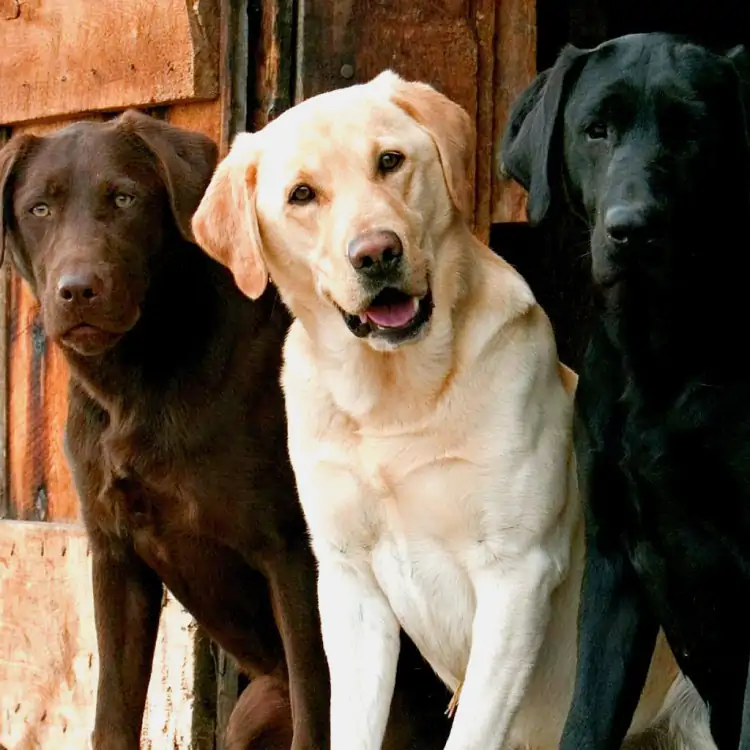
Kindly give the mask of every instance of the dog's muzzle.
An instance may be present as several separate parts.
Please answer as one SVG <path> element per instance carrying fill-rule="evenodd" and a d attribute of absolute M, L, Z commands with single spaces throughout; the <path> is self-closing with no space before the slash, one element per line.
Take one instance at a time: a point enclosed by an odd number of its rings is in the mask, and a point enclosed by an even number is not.
<path fill-rule="evenodd" d="M 351 314 L 339 308 L 347 326 L 353 334 L 359 338 L 372 336 L 386 340 L 394 344 L 402 343 L 416 336 L 431 318 L 433 307 L 432 295 L 430 291 L 419 298 L 397 288 L 387 287 L 374 297 L 368 306 L 359 314 Z"/>
<path fill-rule="evenodd" d="M 366 307 L 354 315 L 339 308 L 347 326 L 358 338 L 377 337 L 395 345 L 415 337 L 430 319 L 433 307 L 432 296 L 429 290 L 419 295 L 415 295 L 405 288 L 403 245 L 397 233 L 387 229 L 380 229 L 360 234 L 348 244 L 348 257 L 363 287 L 371 291 L 373 295 Z"/>

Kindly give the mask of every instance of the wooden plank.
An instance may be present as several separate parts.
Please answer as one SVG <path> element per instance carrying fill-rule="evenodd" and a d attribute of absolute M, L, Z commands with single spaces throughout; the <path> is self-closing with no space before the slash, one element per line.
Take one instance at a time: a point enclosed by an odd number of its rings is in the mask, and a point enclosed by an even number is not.
<path fill-rule="evenodd" d="M 0 743 L 14 750 L 79 750 L 85 746 L 93 725 L 98 664 L 91 586 L 91 559 L 85 532 L 80 525 L 2 521 L 0 525 Z M 191 747 L 194 624 L 188 613 L 170 596 L 165 597 L 141 742 L 143 750 L 164 750 Z"/>
<path fill-rule="evenodd" d="M 67 409 L 68 369 L 62 351 L 49 343 L 44 333 L 37 303 L 25 282 L 14 273 L 11 278 L 9 368 L 9 463 L 11 507 L 15 518 L 40 521 L 54 520 L 58 521 L 77 520 L 81 515 L 63 449 L 63 432 Z"/>
<path fill-rule="evenodd" d="M 495 31 L 498 0 L 475 0 L 474 7 L 477 41 L 477 80 L 479 84 L 477 92 L 476 145 L 475 214 L 476 233 L 485 242 L 489 242 L 492 207 L 492 187 L 494 166 L 492 162 L 494 127 L 495 91 L 494 78 L 497 66 L 495 58 Z"/>
<path fill-rule="evenodd" d="M 494 128 L 492 138 L 493 144 L 497 144 L 504 131 L 512 104 L 536 75 L 536 0 L 500 0 L 497 11 L 496 24 L 495 62 L 497 67 L 495 77 L 495 105 Z M 492 164 L 492 191 L 493 207 L 491 219 L 493 223 L 526 221 L 526 192 L 512 180 L 497 177 L 491 151 L 481 156 L 488 163 Z"/>
<path fill-rule="evenodd" d="M 41 136 L 50 134 L 68 125 L 83 119 L 94 121 L 102 121 L 108 118 L 104 113 L 88 113 L 78 117 L 20 123 L 13 127 L 12 134 L 27 134 Z"/>
<path fill-rule="evenodd" d="M 221 101 L 217 99 L 212 101 L 172 106 L 166 111 L 166 120 L 173 125 L 202 133 L 218 143 L 222 140 L 221 130 Z"/>
<path fill-rule="evenodd" d="M 0 270 L 0 519 L 11 517 L 11 503 L 9 495 L 9 476 L 8 453 L 9 434 L 8 425 L 8 400 L 9 396 L 8 383 L 8 348 L 9 326 L 8 312 L 9 306 L 9 263 L 4 262 Z M 0 129 L 0 148 L 4 145 L 9 136 L 8 132 Z M 0 6 L 0 15 L 2 15 L 2 6 Z"/>
<path fill-rule="evenodd" d="M 110 110 L 215 97 L 218 93 L 219 0 L 158 0 L 109 0 L 25 0 L 21 3 L 4 0 L 0 17 L 0 79 L 4 82 L 0 94 L 0 122 L 7 124 L 90 111 Z"/>
<path fill-rule="evenodd" d="M 301 7 L 298 37 L 295 102 L 334 88 L 369 79 L 389 67 L 407 78 L 426 81 L 463 106 L 474 120 L 477 131 L 477 151 L 472 176 L 475 186 L 475 232 L 487 242 L 491 221 L 503 220 L 504 207 L 518 198 L 513 185 L 499 184 L 493 194 L 494 170 L 492 157 L 498 130 L 505 125 L 509 104 L 535 73 L 535 0 L 382 0 L 378 3 L 352 2 L 348 0 L 306 0 Z"/>
<path fill-rule="evenodd" d="M 253 16 L 256 20 L 250 31 L 255 33 L 258 43 L 255 53 L 254 105 L 249 113 L 249 126 L 253 130 L 258 130 L 291 106 L 293 101 L 295 47 L 296 3 L 292 0 L 254 0 L 252 7 L 254 11 L 258 5 L 261 13 L 254 12 Z"/>

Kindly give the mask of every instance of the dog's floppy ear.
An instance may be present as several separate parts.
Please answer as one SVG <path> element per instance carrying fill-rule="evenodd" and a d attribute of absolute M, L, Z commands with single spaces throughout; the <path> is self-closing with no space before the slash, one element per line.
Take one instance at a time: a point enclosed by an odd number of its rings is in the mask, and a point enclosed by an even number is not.
<path fill-rule="evenodd" d="M 497 159 L 498 173 L 504 177 L 511 177 L 528 191 L 527 211 L 529 222 L 533 225 L 539 224 L 546 216 L 552 203 L 553 191 L 557 189 L 552 171 L 556 167 L 553 156 L 555 131 L 562 118 L 564 107 L 564 98 L 576 70 L 580 69 L 579 61 L 588 53 L 569 44 L 561 53 L 553 67 L 540 73 L 516 101 L 512 107 Z"/>
<path fill-rule="evenodd" d="M 737 73 L 739 79 L 741 96 L 746 125 L 750 125 L 750 54 L 744 45 L 737 45 L 728 51 L 725 56 L 732 64 Z"/>
<path fill-rule="evenodd" d="M 255 202 L 258 157 L 254 141 L 256 136 L 245 133 L 237 136 L 228 155 L 218 166 L 192 220 L 192 229 L 197 242 L 207 254 L 231 270 L 238 288 L 251 299 L 257 299 L 263 294 L 268 282 L 268 271 L 263 256 Z"/>
<path fill-rule="evenodd" d="M 7 249 L 11 250 L 12 259 L 19 273 L 31 283 L 31 271 L 28 262 L 20 251 L 14 252 L 11 225 L 13 216 L 12 195 L 12 187 L 13 179 L 23 157 L 27 154 L 38 138 L 32 135 L 23 134 L 14 136 L 0 151 L 0 266 L 3 263 Z"/>
<path fill-rule="evenodd" d="M 176 225 L 185 239 L 193 242 L 190 220 L 201 199 L 216 166 L 218 152 L 216 144 L 207 136 L 168 124 L 135 110 L 127 110 L 116 121 L 118 127 L 139 137 L 156 159 L 158 169 L 166 187 Z"/>
<path fill-rule="evenodd" d="M 745 84 L 749 83 L 750 73 L 750 55 L 744 45 L 737 45 L 728 51 L 725 56 L 736 68 L 741 79 Z"/>
<path fill-rule="evenodd" d="M 472 223 L 473 187 L 469 179 L 472 162 L 475 156 L 475 129 L 467 112 L 459 105 L 426 83 L 405 81 L 389 70 L 379 75 L 380 82 L 390 85 L 392 101 L 403 110 L 430 134 L 437 148 L 449 193 L 453 203 L 467 221 Z"/>

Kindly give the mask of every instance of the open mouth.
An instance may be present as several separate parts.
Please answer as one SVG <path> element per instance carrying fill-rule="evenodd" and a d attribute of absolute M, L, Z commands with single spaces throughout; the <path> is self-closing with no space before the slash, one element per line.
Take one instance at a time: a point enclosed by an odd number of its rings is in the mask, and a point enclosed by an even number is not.
<path fill-rule="evenodd" d="M 412 296 L 400 290 L 389 287 L 379 293 L 362 313 L 354 315 L 341 311 L 346 324 L 355 336 L 363 338 L 371 334 L 395 340 L 403 340 L 416 334 L 431 317 L 433 306 L 431 291 L 421 297 Z"/>

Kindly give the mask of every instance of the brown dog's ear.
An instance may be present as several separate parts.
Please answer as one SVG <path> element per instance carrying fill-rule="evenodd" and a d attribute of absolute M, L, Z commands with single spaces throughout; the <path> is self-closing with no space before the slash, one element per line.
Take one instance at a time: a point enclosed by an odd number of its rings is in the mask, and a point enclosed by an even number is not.
<path fill-rule="evenodd" d="M 0 151 L 0 266 L 4 262 L 6 250 L 12 242 L 10 228 L 13 214 L 12 197 L 12 185 L 14 173 L 21 160 L 28 152 L 31 147 L 38 139 L 31 135 L 15 135 Z M 28 263 L 19 253 L 11 253 L 18 272 L 31 283 L 30 270 Z"/>
<path fill-rule="evenodd" d="M 184 238 L 193 243 L 190 221 L 206 189 L 216 165 L 218 154 L 217 145 L 207 136 L 168 124 L 135 110 L 127 110 L 115 121 L 118 127 L 139 137 L 156 159 L 158 168 L 168 193 L 175 222 Z"/>
<path fill-rule="evenodd" d="M 257 299 L 263 294 L 268 282 L 268 272 L 263 256 L 255 203 L 255 195 L 257 172 L 257 153 L 253 143 L 254 135 L 244 133 L 237 136 L 228 155 L 219 165 L 192 220 L 192 229 L 197 242 L 204 251 L 231 271 L 240 290 L 251 299 Z"/>
<path fill-rule="evenodd" d="M 391 85 L 391 100 L 410 116 L 429 133 L 437 147 L 449 193 L 454 204 L 468 223 L 473 223 L 473 187 L 469 179 L 472 163 L 475 157 L 475 146 L 476 136 L 473 124 L 467 112 L 459 105 L 426 83 L 405 81 L 389 70 L 379 75 L 380 81 Z"/>

